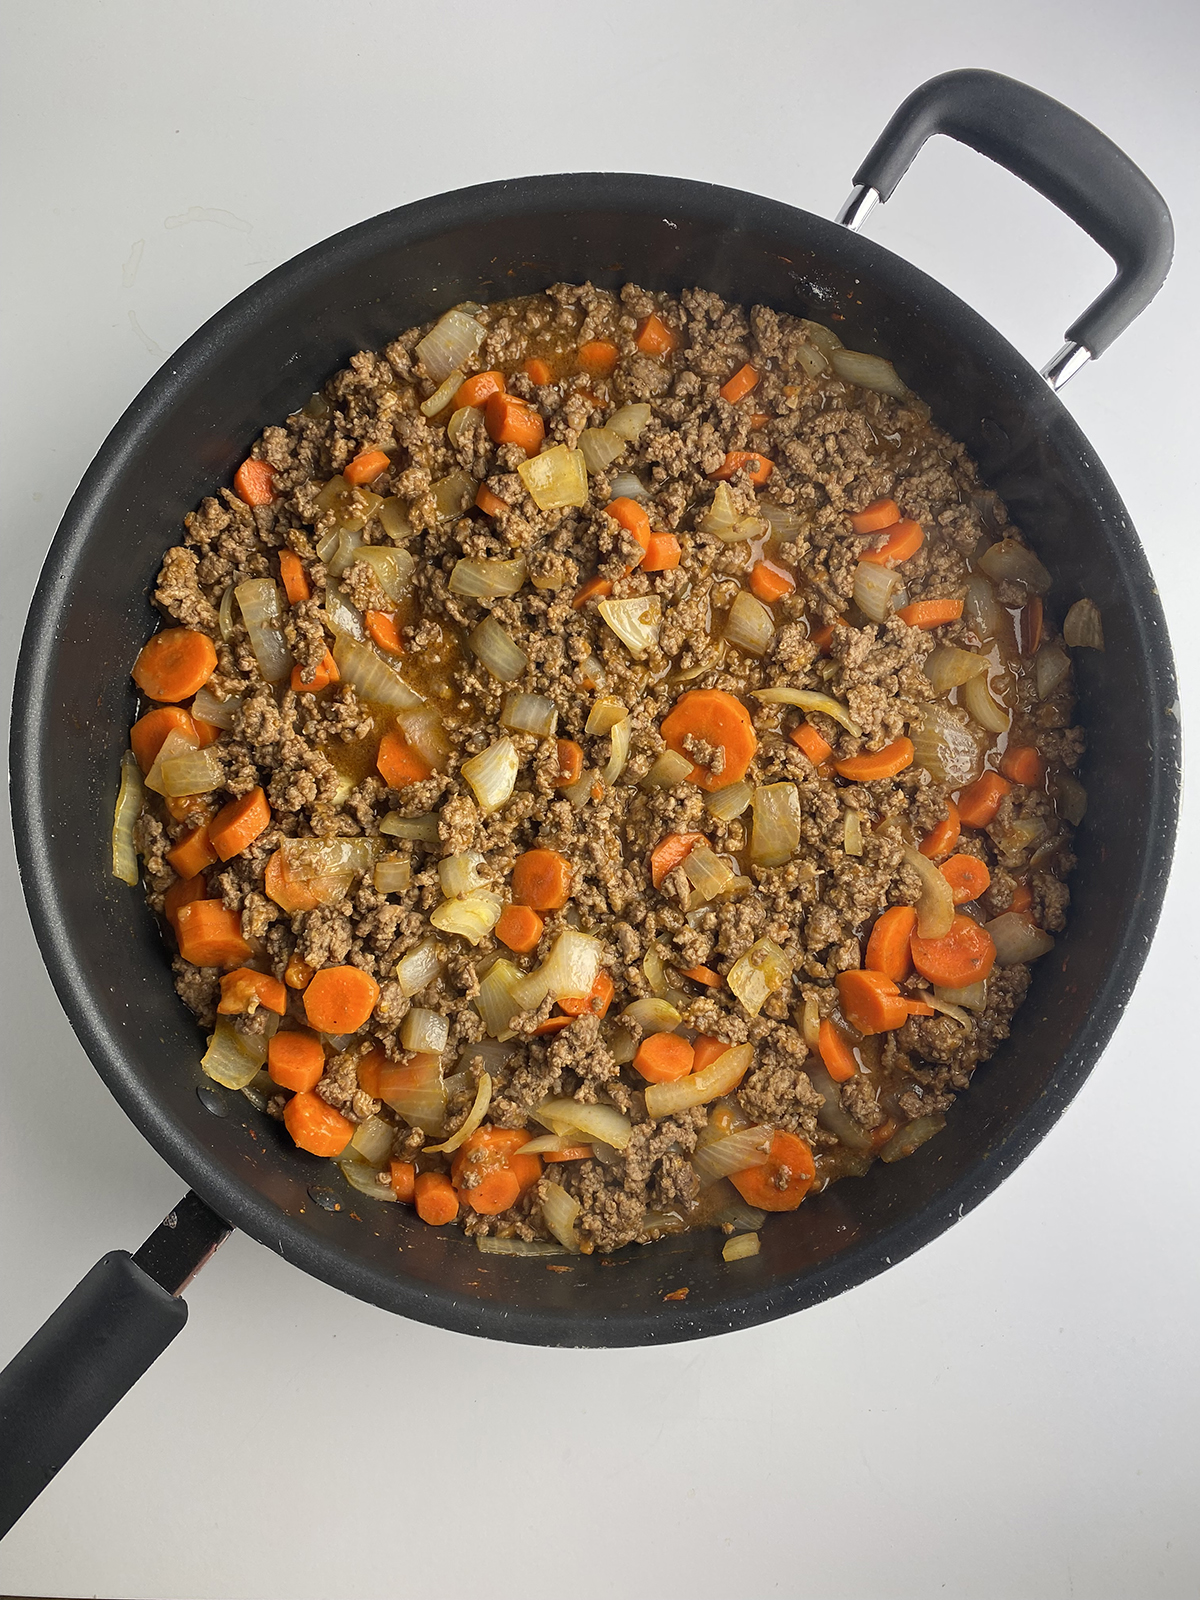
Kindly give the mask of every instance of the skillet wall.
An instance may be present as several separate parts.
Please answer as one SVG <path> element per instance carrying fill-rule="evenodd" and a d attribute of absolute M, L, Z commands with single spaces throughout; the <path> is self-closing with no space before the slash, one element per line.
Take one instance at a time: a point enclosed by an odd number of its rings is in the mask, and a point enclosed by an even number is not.
<path fill-rule="evenodd" d="M 1120 501 L 1070 417 L 1018 354 L 967 307 L 898 258 L 826 221 L 733 191 L 668 179 L 587 174 L 483 186 L 393 212 L 316 247 L 242 295 L 169 360 L 115 429 L 75 495 L 44 569 L 25 640 L 15 696 L 12 781 L 18 851 L 32 918 L 58 993 L 95 1065 L 138 1127 L 216 1210 L 300 1266 L 374 1303 L 457 1330 L 538 1343 L 612 1345 L 684 1339 L 768 1319 L 845 1289 L 926 1242 L 994 1187 L 1055 1120 L 1102 1049 L 1143 961 L 1168 869 L 1178 789 L 1178 728 L 1169 645 L 1150 577 Z M 134 701 L 127 669 L 156 618 L 145 600 L 162 553 L 202 495 L 229 476 L 263 426 L 293 410 L 348 357 L 465 298 L 495 299 L 585 277 L 612 288 L 628 278 L 665 290 L 699 283 L 732 298 L 832 320 L 848 344 L 890 356 L 948 430 L 966 442 L 1055 577 L 1054 613 L 1088 593 L 1104 613 L 1107 653 L 1078 652 L 1082 715 L 1093 751 L 1082 772 L 1092 803 L 1080 837 L 1072 926 L 1037 974 L 1013 1036 L 954 1109 L 945 1132 L 911 1160 L 841 1185 L 764 1229 L 761 1256 L 727 1269 L 713 1234 L 573 1263 L 571 1273 L 479 1254 L 454 1231 L 426 1229 L 405 1210 L 353 1197 L 327 1165 L 287 1147 L 278 1127 L 237 1096 L 203 1085 L 196 1025 L 172 992 L 158 931 L 136 895 L 108 875 L 108 821 Z M 339 1212 L 313 1202 L 310 1185 L 338 1193 Z M 664 1292 L 687 1285 L 686 1302 L 662 1302 Z"/>

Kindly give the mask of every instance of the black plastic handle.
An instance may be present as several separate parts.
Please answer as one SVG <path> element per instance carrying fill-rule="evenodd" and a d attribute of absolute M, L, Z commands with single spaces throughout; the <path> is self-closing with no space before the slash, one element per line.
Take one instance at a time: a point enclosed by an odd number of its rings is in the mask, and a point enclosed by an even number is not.
<path fill-rule="evenodd" d="M 7 1532 L 59 1470 L 184 1327 L 189 1311 L 179 1292 L 230 1230 L 198 1197 L 189 1194 L 133 1257 L 124 1251 L 110 1252 L 91 1270 L 0 1374 L 0 1538 Z"/>
<path fill-rule="evenodd" d="M 1058 101 L 1026 85 L 991 71 L 969 69 L 950 72 L 929 80 L 912 93 L 897 110 L 853 178 L 856 185 L 875 189 L 886 202 L 927 139 L 939 132 L 967 145 L 1019 176 L 1073 219 L 1112 257 L 1117 269 L 1114 279 L 1067 332 L 1066 338 L 1098 357 L 1151 301 L 1165 279 L 1173 255 L 1174 229 L 1164 200 L 1138 167 L 1098 129 Z"/>

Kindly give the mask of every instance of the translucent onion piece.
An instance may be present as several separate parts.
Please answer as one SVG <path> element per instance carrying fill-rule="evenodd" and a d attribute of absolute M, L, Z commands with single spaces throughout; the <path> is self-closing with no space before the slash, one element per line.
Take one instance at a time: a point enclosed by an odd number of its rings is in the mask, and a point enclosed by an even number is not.
<path fill-rule="evenodd" d="M 891 363 L 877 356 L 839 348 L 828 353 L 828 358 L 836 375 L 844 381 L 903 400 L 908 397 L 909 392 Z"/>
<path fill-rule="evenodd" d="M 512 1022 L 521 1010 L 515 996 L 515 986 L 523 976 L 519 968 L 508 960 L 502 958 L 495 961 L 481 982 L 475 1004 L 488 1034 L 498 1040 L 505 1040 L 513 1036 Z"/>
<path fill-rule="evenodd" d="M 476 626 L 468 637 L 468 643 L 472 651 L 489 672 L 501 682 L 511 682 L 524 673 L 530 658 L 490 614 Z"/>
<path fill-rule="evenodd" d="M 638 1046 L 638 1042 L 630 1031 L 622 1027 L 615 1027 L 608 1041 L 608 1046 L 614 1062 L 619 1065 L 629 1064 L 634 1059 Z"/>
<path fill-rule="evenodd" d="M 448 586 L 452 593 L 469 598 L 496 598 L 509 596 L 517 592 L 525 582 L 527 571 L 525 557 L 520 557 L 508 560 L 476 559 L 463 558 L 458 561 L 451 575 Z"/>
<path fill-rule="evenodd" d="M 409 998 L 421 992 L 438 976 L 441 966 L 436 938 L 427 937 L 406 953 L 395 968 L 395 978 L 403 994 Z"/>
<path fill-rule="evenodd" d="M 294 659 L 278 626 L 281 610 L 278 591 L 273 579 L 250 579 L 236 587 L 235 594 L 247 631 L 250 644 L 263 677 L 269 683 L 277 682 L 289 675 Z"/>
<path fill-rule="evenodd" d="M 234 585 L 229 585 L 223 594 L 218 613 L 218 624 L 221 637 L 225 642 L 229 642 L 233 635 L 234 627 L 233 607 L 234 603 Z"/>
<path fill-rule="evenodd" d="M 931 1114 L 916 1119 L 904 1127 L 888 1141 L 879 1152 L 879 1158 L 886 1163 L 905 1158 L 913 1153 L 945 1126 L 945 1117 L 940 1114 Z"/>
<path fill-rule="evenodd" d="M 810 1052 L 816 1053 L 819 1048 L 819 1038 L 820 1020 L 819 1004 L 815 996 L 810 995 L 805 998 L 802 1014 L 802 1032 Z"/>
<path fill-rule="evenodd" d="M 947 1001 L 936 990 L 932 993 L 925 992 L 922 997 L 934 1010 L 950 1017 L 964 1026 L 968 1027 L 972 1025 L 971 1018 L 966 1010 L 953 1002 Z"/>
<path fill-rule="evenodd" d="M 336 1165 L 349 1185 L 357 1191 L 372 1199 L 383 1202 L 396 1202 L 398 1198 L 390 1184 L 378 1181 L 376 1168 L 370 1164 L 359 1160 L 349 1159 L 344 1155 L 336 1159 Z"/>
<path fill-rule="evenodd" d="M 371 646 L 341 634 L 335 641 L 333 653 L 342 680 L 350 685 L 361 699 L 375 702 L 398 711 L 415 710 L 424 706 L 423 698 L 405 683 Z"/>
<path fill-rule="evenodd" d="M 594 769 L 584 769 L 579 781 L 561 790 L 562 796 L 568 800 L 575 810 L 581 810 L 593 797 L 592 792 L 599 780 Z"/>
<path fill-rule="evenodd" d="M 407 891 L 411 882 L 411 860 L 407 857 L 388 857 L 377 862 L 374 869 L 373 882 L 375 890 L 380 894 L 403 893 Z"/>
<path fill-rule="evenodd" d="M 643 402 L 626 404 L 618 409 L 608 420 L 607 428 L 629 442 L 636 443 L 640 435 L 651 419 L 651 406 Z"/>
<path fill-rule="evenodd" d="M 892 609 L 894 598 L 902 586 L 900 575 L 892 569 L 875 562 L 859 562 L 855 572 L 853 598 L 863 614 L 876 623 L 884 622 Z"/>
<path fill-rule="evenodd" d="M 1007 581 L 1017 583 L 1037 594 L 1044 594 L 1050 589 L 1052 579 L 1049 573 L 1033 553 L 1017 539 L 1006 538 L 988 548 L 978 560 L 978 567 L 996 583 Z"/>
<path fill-rule="evenodd" d="M 317 543 L 316 548 L 318 557 L 323 563 L 332 564 L 335 558 L 340 545 L 343 531 L 336 523 Z"/>
<path fill-rule="evenodd" d="M 752 801 L 753 787 L 743 779 L 722 789 L 705 795 L 704 804 L 709 813 L 721 821 L 728 822 L 741 815 Z"/>
<path fill-rule="evenodd" d="M 341 529 L 338 533 L 336 548 L 326 557 L 322 556 L 330 576 L 339 577 L 353 564 L 359 536 L 355 530 Z"/>
<path fill-rule="evenodd" d="M 703 1184 L 708 1185 L 719 1178 L 767 1164 L 773 1130 L 763 1126 L 753 1126 L 736 1132 L 707 1144 L 692 1157 L 692 1163 Z"/>
<path fill-rule="evenodd" d="M 611 499 L 623 498 L 630 498 L 641 502 L 649 499 L 649 492 L 636 475 L 629 473 L 621 473 L 610 480 Z"/>
<path fill-rule="evenodd" d="M 757 510 L 769 525 L 773 537 L 780 542 L 790 542 L 796 539 L 803 530 L 804 521 L 794 509 L 780 506 L 770 501 L 760 499 Z"/>
<path fill-rule="evenodd" d="M 698 893 L 706 900 L 713 900 L 728 889 L 735 875 L 732 869 L 706 845 L 696 845 L 681 864 L 686 876 Z"/>
<path fill-rule="evenodd" d="M 444 1127 L 446 1100 L 440 1057 L 434 1054 L 416 1053 L 405 1062 L 405 1083 L 388 1085 L 389 1092 L 383 1096 L 384 1102 L 411 1126 L 419 1128 L 427 1134 L 437 1136 Z"/>
<path fill-rule="evenodd" d="M 628 709 L 622 701 L 612 696 L 601 696 L 594 703 L 589 713 L 585 726 L 585 732 L 592 736 L 605 736 L 621 720 L 628 717 Z"/>
<path fill-rule="evenodd" d="M 727 1240 L 722 1249 L 722 1258 L 727 1263 L 755 1256 L 760 1252 L 761 1244 L 759 1232 L 753 1231 L 736 1235 Z"/>
<path fill-rule="evenodd" d="M 1054 939 L 1020 913 L 1006 912 L 984 925 L 996 948 L 996 962 L 1002 966 L 1009 966 L 1034 960 L 1054 949 Z"/>
<path fill-rule="evenodd" d="M 559 1001 L 566 999 L 585 999 L 590 995 L 599 973 L 603 952 L 602 942 L 592 936 L 570 928 L 560 933 L 545 962 L 522 980 L 516 992 L 521 1010 L 534 1011 L 547 995 Z"/>
<path fill-rule="evenodd" d="M 224 766 L 216 745 L 211 745 L 202 750 L 191 750 L 163 762 L 161 766 L 161 793 L 170 798 L 175 798 L 208 793 L 220 787 L 224 780 Z"/>
<path fill-rule="evenodd" d="M 572 1252 L 579 1252 L 580 1246 L 576 1225 L 581 1209 L 580 1203 L 558 1183 L 546 1180 L 540 1188 L 542 1217 L 546 1227 L 565 1248 Z"/>
<path fill-rule="evenodd" d="M 434 771 L 442 771 L 446 767 L 452 749 L 440 716 L 430 707 L 423 706 L 418 709 L 396 711 L 395 722 L 407 741 Z"/>
<path fill-rule="evenodd" d="M 843 1109 L 839 1088 L 829 1076 L 815 1050 L 804 1063 L 804 1069 L 815 1089 L 822 1095 L 824 1103 L 817 1113 L 818 1123 L 849 1149 L 861 1153 L 871 1149 L 871 1136 Z"/>
<path fill-rule="evenodd" d="M 553 701 L 542 695 L 520 693 L 512 693 L 505 698 L 500 717 L 500 725 L 515 731 L 525 732 L 541 737 L 552 737 L 556 730 L 558 713 Z"/>
<path fill-rule="evenodd" d="M 1035 662 L 1035 684 L 1038 698 L 1043 701 L 1051 698 L 1065 682 L 1071 670 L 1071 662 L 1065 651 L 1056 645 L 1046 645 L 1039 650 Z"/>
<path fill-rule="evenodd" d="M 977 734 L 972 730 L 961 712 L 940 701 L 924 707 L 920 723 L 911 728 L 911 736 L 914 748 L 914 764 L 927 770 L 935 780 L 956 789 L 968 784 L 978 777 L 981 769 L 981 745 Z"/>
<path fill-rule="evenodd" d="M 790 980 L 793 969 L 792 964 L 777 945 L 768 938 L 762 938 L 740 957 L 731 969 L 727 978 L 728 985 L 748 1014 L 754 1016 L 758 1015 L 767 998 Z"/>
<path fill-rule="evenodd" d="M 1051 791 L 1057 814 L 1072 825 L 1077 826 L 1081 823 L 1086 813 L 1088 801 L 1087 793 L 1084 787 L 1073 774 L 1062 772 L 1053 780 Z"/>
<path fill-rule="evenodd" d="M 974 721 L 990 733 L 997 734 L 1007 732 L 1011 722 L 1011 715 L 1007 708 L 998 703 L 990 692 L 987 676 L 983 674 L 972 677 L 960 690 L 960 702 Z"/>
<path fill-rule="evenodd" d="M 905 861 L 921 879 L 922 893 L 916 905 L 918 934 L 923 939 L 942 939 L 950 932 L 954 916 L 953 892 L 948 881 L 931 860 L 906 845 L 903 852 Z"/>
<path fill-rule="evenodd" d="M 199 690 L 192 702 L 190 710 L 193 717 L 224 730 L 231 729 L 242 706 L 242 698 L 239 694 L 231 696 L 224 700 L 218 700 L 206 687 Z"/>
<path fill-rule="evenodd" d="M 382 500 L 376 514 L 386 535 L 394 544 L 407 540 L 413 532 L 404 505 L 397 497 L 392 496 Z"/>
<path fill-rule="evenodd" d="M 672 750 L 665 751 L 657 758 L 641 782 L 643 788 L 664 787 L 674 787 L 688 778 L 692 770 L 693 763 L 685 756 Z M 730 790 L 720 791 L 727 794 Z"/>
<path fill-rule="evenodd" d="M 569 1135 L 559 1135 L 551 1133 L 538 1136 L 519 1148 L 515 1154 L 537 1154 L 552 1153 L 569 1149 L 577 1142 Z"/>
<path fill-rule="evenodd" d="M 621 1013 L 620 1021 L 636 1025 L 644 1033 L 661 1033 L 674 1031 L 682 1021 L 681 1013 L 672 1005 L 664 999 L 652 997 L 643 997 L 633 1002 Z"/>
<path fill-rule="evenodd" d="M 844 347 L 841 339 L 826 325 L 807 319 L 801 319 L 801 327 L 809 340 L 824 356 L 831 356 L 835 350 L 840 350 Z"/>
<path fill-rule="evenodd" d="M 776 868 L 792 858 L 799 845 L 802 825 L 798 791 L 794 783 L 785 782 L 755 787 L 753 794 L 753 820 L 750 851 L 752 861 L 759 866 Z"/>
<path fill-rule="evenodd" d="M 974 573 L 967 579 L 964 603 L 964 618 L 973 632 L 983 640 L 992 640 L 1000 636 L 1004 630 L 1007 616 L 1000 604 L 992 584 L 983 573 Z"/>
<path fill-rule="evenodd" d="M 626 646 L 635 659 L 642 660 L 652 647 L 656 646 L 661 628 L 661 603 L 656 595 L 648 595 L 618 600 L 606 599 L 600 601 L 597 608 L 608 626 Z"/>
<path fill-rule="evenodd" d="M 240 1091 L 250 1103 L 260 1112 L 265 1111 L 267 1104 L 278 1092 L 278 1086 L 273 1082 L 265 1069 L 260 1069 L 253 1080 Z"/>
<path fill-rule="evenodd" d="M 362 613 L 351 602 L 336 582 L 329 582 L 326 588 L 324 606 L 325 618 L 336 639 L 345 637 L 362 642 L 366 640 L 366 631 Z"/>
<path fill-rule="evenodd" d="M 264 1037 L 249 1038 L 238 1031 L 231 1016 L 218 1016 L 204 1056 L 201 1061 L 202 1068 L 209 1077 L 226 1088 L 237 1090 L 246 1086 L 257 1074 L 267 1057 L 267 1043 Z"/>
<path fill-rule="evenodd" d="M 391 600 L 397 601 L 401 598 L 410 582 L 416 566 L 415 560 L 407 550 L 381 545 L 366 546 L 358 545 L 353 552 L 353 560 L 365 562 L 371 566 L 381 587 Z"/>
<path fill-rule="evenodd" d="M 736 536 L 736 530 L 742 516 L 735 502 L 727 482 L 722 481 L 717 484 L 712 504 L 698 524 L 699 531 L 715 535 L 726 540 Z"/>
<path fill-rule="evenodd" d="M 584 456 L 580 450 L 571 450 L 560 443 L 518 464 L 517 471 L 530 495 L 541 511 L 587 504 L 588 482 Z"/>
<path fill-rule="evenodd" d="M 483 886 L 487 880 L 487 875 L 481 874 L 480 869 L 485 866 L 485 857 L 479 851 L 469 850 L 448 856 L 438 862 L 438 874 L 443 894 L 448 898 L 469 894 Z"/>
<path fill-rule="evenodd" d="M 438 819 L 436 813 L 428 813 L 415 818 L 406 818 L 395 812 L 389 812 L 379 824 L 380 832 L 391 836 L 435 846 L 439 841 Z"/>
<path fill-rule="evenodd" d="M 782 685 L 750 691 L 753 697 L 767 703 L 792 705 L 808 711 L 816 711 L 828 716 L 856 737 L 862 737 L 862 730 L 844 706 L 830 696 L 817 692 L 797 689 Z"/>
<path fill-rule="evenodd" d="M 505 736 L 494 742 L 478 755 L 463 763 L 461 772 L 471 786 L 480 807 L 486 814 L 495 810 L 509 799 L 513 791 L 518 770 L 518 756 L 511 740 Z"/>
<path fill-rule="evenodd" d="M 753 1061 L 754 1049 L 750 1043 L 730 1048 L 701 1071 L 669 1083 L 651 1083 L 645 1090 L 646 1113 L 654 1120 L 673 1115 L 682 1110 L 707 1103 L 733 1091 L 741 1081 Z"/>
<path fill-rule="evenodd" d="M 665 996 L 670 988 L 661 954 L 652 945 L 644 957 L 642 965 L 643 973 L 653 995 L 657 997 Z"/>
<path fill-rule="evenodd" d="M 513 1046 L 497 1040 L 485 1040 L 463 1045 L 456 1064 L 456 1077 L 462 1077 L 465 1083 L 471 1081 L 478 1072 L 487 1071 L 495 1075 L 513 1055 Z"/>
<path fill-rule="evenodd" d="M 607 786 L 614 784 L 624 768 L 628 758 L 632 735 L 632 722 L 627 716 L 618 722 L 611 728 L 611 747 L 610 756 L 601 776 L 602 782 Z"/>
<path fill-rule="evenodd" d="M 1074 648 L 1083 647 L 1104 651 L 1102 619 L 1098 607 L 1089 599 L 1083 598 L 1073 604 L 1067 614 L 1063 628 L 1063 636 L 1067 645 Z"/>
<path fill-rule="evenodd" d="M 376 1115 L 371 1115 L 358 1125 L 351 1139 L 349 1149 L 354 1151 L 359 1160 L 368 1164 L 375 1170 L 379 1170 L 390 1155 L 395 1130 L 392 1124 Z"/>
<path fill-rule="evenodd" d="M 139 870 L 137 854 L 134 844 L 134 827 L 142 808 L 144 797 L 142 776 L 136 759 L 131 751 L 126 751 L 122 759 L 120 785 L 114 813 L 112 833 L 112 875 L 134 888 L 139 883 Z"/>
<path fill-rule="evenodd" d="M 561 1135 L 571 1130 L 577 1130 L 599 1140 L 617 1150 L 624 1150 L 629 1142 L 631 1131 L 630 1120 L 612 1105 L 600 1103 L 586 1105 L 568 1097 L 542 1101 L 531 1113 L 536 1120 Z"/>
<path fill-rule="evenodd" d="M 863 843 L 861 815 L 857 810 L 849 809 L 845 812 L 843 848 L 846 854 L 858 857 L 863 854 Z"/>
<path fill-rule="evenodd" d="M 415 354 L 434 383 L 441 383 L 456 368 L 465 367 L 473 360 L 486 335 L 483 326 L 471 316 L 460 309 L 448 311 L 415 347 Z"/>
<path fill-rule="evenodd" d="M 401 1042 L 406 1050 L 439 1054 L 445 1050 L 448 1038 L 449 1023 L 447 1018 L 434 1011 L 420 1007 L 412 1007 L 404 1016 L 400 1032 Z"/>
<path fill-rule="evenodd" d="M 454 411 L 447 424 L 447 439 L 452 448 L 456 448 L 463 432 L 470 422 L 482 416 L 481 408 L 469 406 L 462 406 Z"/>
<path fill-rule="evenodd" d="M 809 377 L 816 378 L 829 370 L 829 362 L 819 349 L 811 345 L 794 346 L 792 351 L 798 363 Z"/>
<path fill-rule="evenodd" d="M 755 656 L 762 656 L 770 649 L 775 631 L 772 615 L 767 606 L 747 591 L 738 592 L 730 609 L 724 631 L 725 641 Z"/>
<path fill-rule="evenodd" d="M 307 883 L 337 873 L 357 874 L 370 870 L 378 852 L 376 841 L 365 838 L 337 838 L 331 839 L 285 838 L 281 846 L 289 877 Z"/>
<path fill-rule="evenodd" d="M 602 472 L 627 449 L 627 440 L 609 427 L 585 429 L 579 436 L 578 445 L 587 471 L 593 473 Z"/>
<path fill-rule="evenodd" d="M 477 482 L 463 471 L 456 471 L 437 481 L 431 487 L 439 520 L 451 520 L 463 514 L 473 504 L 478 487 Z"/>
<path fill-rule="evenodd" d="M 987 998 L 987 981 L 981 980 L 971 985 L 955 989 L 950 989 L 935 985 L 933 992 L 937 999 L 968 1010 L 980 1012 L 986 1008 Z"/>
<path fill-rule="evenodd" d="M 561 1256 L 568 1253 L 560 1244 L 546 1241 L 529 1241 L 518 1238 L 510 1238 L 485 1235 L 476 1235 L 475 1241 L 477 1249 L 480 1253 L 529 1257 L 552 1257 Z"/>
<path fill-rule="evenodd" d="M 464 1121 L 452 1136 L 441 1144 L 425 1147 L 425 1153 L 449 1153 L 459 1148 L 481 1124 L 489 1107 L 492 1093 L 492 1078 L 485 1070 L 480 1077 L 474 1102 Z"/>
<path fill-rule="evenodd" d="M 479 891 L 472 895 L 443 901 L 430 915 L 430 923 L 441 932 L 462 937 L 473 945 L 477 945 L 492 931 L 504 907 L 498 897 L 485 891 Z"/>
<path fill-rule="evenodd" d="M 923 669 L 937 695 L 943 695 L 955 688 L 961 686 L 977 675 L 986 673 L 988 664 L 985 656 L 947 644 L 939 644 L 926 660 Z"/>

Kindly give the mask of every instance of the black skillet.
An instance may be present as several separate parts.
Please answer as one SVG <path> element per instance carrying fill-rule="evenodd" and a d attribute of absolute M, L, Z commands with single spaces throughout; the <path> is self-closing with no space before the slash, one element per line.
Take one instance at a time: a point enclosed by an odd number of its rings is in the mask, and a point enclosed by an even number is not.
<path fill-rule="evenodd" d="M 21 648 L 11 738 L 14 826 L 29 914 L 58 995 L 92 1061 L 135 1124 L 194 1190 L 136 1254 L 106 1255 L 0 1377 L 0 1532 L 7 1527 L 185 1323 L 182 1287 L 233 1225 L 314 1275 L 383 1308 L 457 1331 L 547 1346 L 629 1346 L 696 1338 L 785 1316 L 859 1283 L 931 1240 L 991 1191 L 1049 1130 L 1097 1060 L 1129 996 L 1155 926 L 1169 866 L 1178 803 L 1179 733 L 1172 657 L 1149 567 L 1116 490 L 1052 387 L 1109 344 L 1153 297 L 1168 268 L 1174 236 L 1165 203 L 1137 168 L 1095 128 L 1043 94 L 988 72 L 955 72 L 929 82 L 905 101 L 864 163 L 839 224 L 742 192 L 665 177 L 600 174 L 535 177 L 456 191 L 367 221 L 307 251 L 240 296 L 165 363 L 106 440 L 69 506 L 40 578 Z M 146 593 L 184 514 L 231 473 L 263 426 L 297 408 L 345 359 L 462 300 L 503 298 L 586 277 L 611 288 L 628 279 L 671 292 L 699 283 L 727 297 L 834 320 L 847 345 L 889 356 L 952 436 L 964 441 L 1054 576 L 1053 613 L 1087 593 L 1103 612 L 1106 653 L 1076 652 L 1081 714 L 1092 748 L 1082 773 L 1092 801 L 1079 835 L 1071 926 L 1037 973 L 1012 1035 L 954 1110 L 946 1130 L 911 1160 L 842 1184 L 765 1228 L 759 1257 L 726 1267 L 712 1235 L 682 1237 L 552 1273 L 528 1260 L 480 1256 L 457 1230 L 425 1228 L 403 1207 L 373 1206 L 347 1189 L 331 1166 L 299 1152 L 241 1096 L 204 1082 L 196 1023 L 174 995 L 158 930 L 137 894 L 109 876 L 107 824 L 133 704 L 128 667 L 155 621 Z M 876 195 L 885 201 L 927 137 L 939 131 L 967 143 L 1024 178 L 1084 227 L 1116 261 L 1116 278 L 1077 323 L 1044 380 L 991 326 L 932 279 L 853 231 Z"/>

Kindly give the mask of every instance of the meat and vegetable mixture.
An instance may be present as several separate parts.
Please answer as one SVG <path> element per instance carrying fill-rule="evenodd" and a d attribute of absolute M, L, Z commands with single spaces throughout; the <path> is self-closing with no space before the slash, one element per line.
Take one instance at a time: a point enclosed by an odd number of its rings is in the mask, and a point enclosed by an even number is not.
<path fill-rule="evenodd" d="M 727 1259 L 755 1252 L 764 1212 L 790 1210 L 832 1181 L 916 1151 L 1000 1040 L 1065 915 L 1072 832 L 1084 809 L 1067 644 L 1100 645 L 1099 614 L 1081 599 L 1057 631 L 1043 600 L 1051 579 L 974 469 L 885 360 L 846 349 L 831 329 L 760 306 L 748 312 L 713 295 L 560 285 L 523 300 L 460 307 L 351 362 L 281 426 L 268 427 L 233 481 L 194 512 L 162 565 L 153 599 L 167 620 L 132 667 L 146 706 L 133 726 L 114 829 L 114 871 L 145 888 L 173 943 L 176 987 L 210 1037 L 203 1070 L 279 1119 L 297 1146 L 335 1160 L 354 1189 L 511 1253 L 611 1250 L 696 1226 L 723 1228 Z"/>

